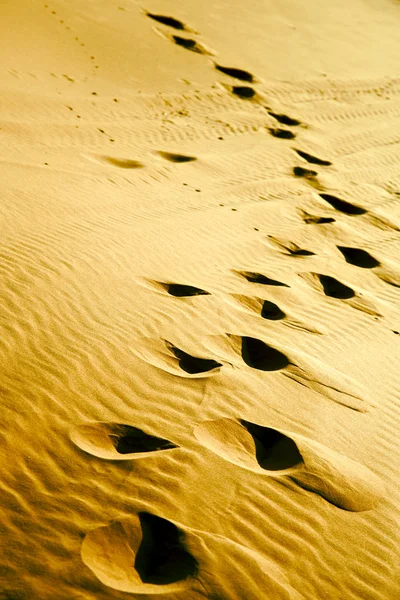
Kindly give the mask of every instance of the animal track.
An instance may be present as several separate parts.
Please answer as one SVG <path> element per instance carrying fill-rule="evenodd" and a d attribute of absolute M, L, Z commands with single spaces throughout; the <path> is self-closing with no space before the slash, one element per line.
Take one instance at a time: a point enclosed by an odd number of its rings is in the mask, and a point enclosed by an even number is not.
<path fill-rule="evenodd" d="M 321 159 L 310 154 L 297 149 L 295 149 L 298 155 L 304 159 L 308 162 L 312 164 L 315 164 L 323 166 L 329 166 L 333 164 L 330 161 Z"/>
<path fill-rule="evenodd" d="M 215 64 L 215 68 L 219 71 L 234 78 L 251 83 L 255 83 L 255 77 L 249 72 L 241 69 L 235 68 L 225 67 L 216 63 Z"/>
<path fill-rule="evenodd" d="M 207 359 L 195 357 L 186 353 L 182 350 L 177 348 L 170 344 L 169 345 L 170 349 L 178 360 L 180 368 L 187 373 L 192 374 L 199 374 L 208 372 L 217 369 L 223 365 L 212 359 Z"/>
<path fill-rule="evenodd" d="M 343 255 L 347 263 L 363 268 L 371 269 L 375 267 L 380 266 L 381 263 L 377 260 L 369 253 L 365 250 L 351 247 L 337 246 L 339 250 Z"/>
<path fill-rule="evenodd" d="M 208 50 L 202 45 L 194 39 L 181 37 L 182 36 L 173 35 L 172 38 L 175 43 L 180 46 L 188 50 L 199 54 L 206 55 L 212 55 L 211 51 Z"/>
<path fill-rule="evenodd" d="M 256 94 L 255 90 L 252 88 L 248 86 L 233 86 L 231 90 L 233 94 L 243 99 L 249 99 L 253 98 Z"/>
<path fill-rule="evenodd" d="M 280 128 L 269 128 L 269 132 L 275 137 L 277 137 L 283 139 L 293 139 L 296 137 L 294 133 L 292 131 Z"/>
<path fill-rule="evenodd" d="M 283 369 L 289 365 L 289 360 L 283 353 L 268 345 L 262 341 L 251 337 L 242 337 L 242 358 L 247 365 L 253 368 L 264 371 L 274 371 Z"/>
<path fill-rule="evenodd" d="M 99 458 L 110 460 L 128 460 L 140 458 L 146 456 L 150 453 L 168 450 L 178 448 L 176 444 L 166 439 L 151 435 L 140 429 L 129 425 L 111 422 L 88 422 L 75 427 L 70 434 L 71 440 L 82 450 Z"/>
<path fill-rule="evenodd" d="M 222 418 L 203 422 L 194 429 L 196 439 L 215 454 L 237 466 L 269 477 L 288 478 L 306 490 L 315 493 L 339 508 L 350 511 L 364 511 L 372 509 L 385 495 L 384 487 L 380 479 L 366 467 L 312 440 L 297 434 L 260 425 L 241 419 Z"/>
<path fill-rule="evenodd" d="M 349 215 L 361 215 L 367 213 L 367 210 L 361 207 L 352 204 L 337 197 L 333 195 L 324 193 L 320 193 L 319 196 L 327 202 L 337 210 L 341 212 L 345 213 Z"/>
<path fill-rule="evenodd" d="M 170 162 L 176 163 L 180 163 L 191 162 L 197 160 L 197 158 L 196 157 L 179 154 L 166 152 L 162 151 L 158 151 L 157 154 L 161 157 Z"/>
<path fill-rule="evenodd" d="M 284 114 L 275 113 L 271 111 L 268 111 L 268 114 L 274 118 L 279 122 L 286 125 L 291 126 L 297 126 L 301 124 L 302 123 L 298 120 L 294 118 L 292 118 Z"/>
<path fill-rule="evenodd" d="M 259 273 L 247 272 L 237 272 L 237 274 L 247 279 L 247 281 L 264 285 L 278 286 L 285 287 L 290 287 L 289 285 L 284 283 L 277 280 L 272 279 L 264 275 Z"/>
<path fill-rule="evenodd" d="M 187 545 L 196 547 L 197 543 L 187 543 L 187 534 L 183 528 L 168 520 L 148 512 L 143 511 L 131 518 L 113 522 L 106 526 L 95 529 L 86 534 L 81 550 L 82 560 L 94 573 L 103 584 L 120 591 L 138 594 L 155 595 L 186 591 L 198 574 L 199 565 Z"/>
<path fill-rule="evenodd" d="M 348 286 L 342 283 L 333 277 L 321 274 L 314 274 L 319 280 L 323 288 L 325 295 L 335 298 L 340 299 L 346 299 L 353 298 L 355 294 L 354 290 Z"/>
<path fill-rule="evenodd" d="M 309 179 L 311 179 L 317 176 L 318 174 L 317 172 L 309 169 L 305 169 L 305 168 L 299 166 L 295 166 L 293 169 L 293 174 L 297 177 L 303 177 Z"/>
<path fill-rule="evenodd" d="M 178 30 L 191 31 L 184 23 L 179 20 L 172 17 L 146 12 L 146 15 L 152 19 L 167 26 L 174 28 Z"/>

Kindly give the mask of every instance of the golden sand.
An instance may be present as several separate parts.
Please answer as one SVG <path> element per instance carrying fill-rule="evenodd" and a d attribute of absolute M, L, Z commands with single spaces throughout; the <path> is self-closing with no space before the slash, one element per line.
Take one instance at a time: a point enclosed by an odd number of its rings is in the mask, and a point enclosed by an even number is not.
<path fill-rule="evenodd" d="M 1 276 L 1 531 L 0 600 L 115 600 L 165 597 L 169 600 L 395 600 L 400 599 L 400 169 L 399 3 L 394 0 L 283 1 L 72 0 L 6 0 L 0 3 L 2 78 L 0 138 L 2 174 L 0 261 Z"/>

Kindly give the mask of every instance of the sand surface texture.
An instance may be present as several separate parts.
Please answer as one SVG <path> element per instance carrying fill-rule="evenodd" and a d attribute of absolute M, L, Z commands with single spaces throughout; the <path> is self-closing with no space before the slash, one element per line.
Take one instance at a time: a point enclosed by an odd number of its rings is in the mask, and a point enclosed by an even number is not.
<path fill-rule="evenodd" d="M 395 600 L 400 597 L 400 76 L 400 3 L 391 0 L 283 1 L 107 0 L 5 0 L 0 3 L 1 35 L 0 157 L 2 185 L 0 255 L 1 532 L 0 600 L 115 600 L 164 597 L 168 600 Z"/>

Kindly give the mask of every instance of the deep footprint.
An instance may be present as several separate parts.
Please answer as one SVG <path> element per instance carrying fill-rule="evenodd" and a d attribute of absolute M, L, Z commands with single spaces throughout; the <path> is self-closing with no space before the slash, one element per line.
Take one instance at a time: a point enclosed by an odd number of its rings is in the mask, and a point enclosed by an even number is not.
<path fill-rule="evenodd" d="M 296 136 L 292 131 L 281 128 L 270 128 L 268 129 L 270 133 L 272 136 L 283 139 L 294 139 Z"/>
<path fill-rule="evenodd" d="M 191 162 L 197 160 L 196 157 L 179 154 L 166 152 L 162 151 L 157 151 L 158 155 L 166 160 L 170 162 L 177 163 L 182 163 Z"/>
<path fill-rule="evenodd" d="M 308 162 L 312 164 L 315 164 L 323 166 L 329 166 L 333 164 L 331 162 L 327 160 L 321 159 L 301 150 L 295 149 L 298 155 L 304 159 Z"/>
<path fill-rule="evenodd" d="M 377 260 L 369 253 L 365 250 L 351 247 L 337 246 L 337 247 L 343 255 L 347 263 L 363 268 L 370 269 L 375 267 L 380 266 L 381 263 Z"/>
<path fill-rule="evenodd" d="M 193 286 L 171 283 L 169 284 L 162 284 L 167 290 L 170 295 L 177 297 L 189 297 L 201 295 L 210 295 L 210 293 L 202 289 Z"/>
<path fill-rule="evenodd" d="M 140 429 L 129 425 L 111 422 L 89 422 L 76 427 L 72 431 L 70 435 L 73 442 L 82 450 L 99 458 L 110 460 L 128 460 L 142 457 L 154 452 L 174 449 L 179 447 L 169 440 L 151 435 Z"/>
<path fill-rule="evenodd" d="M 222 364 L 212 359 L 205 359 L 192 356 L 180 349 L 168 344 L 169 348 L 173 353 L 178 360 L 180 368 L 184 371 L 189 374 L 195 374 L 204 373 L 213 370 L 217 368 L 222 367 Z"/>
<path fill-rule="evenodd" d="M 235 68 L 225 67 L 221 65 L 215 63 L 215 68 L 219 71 L 234 78 L 251 83 L 255 82 L 255 77 L 249 72 L 241 69 Z"/>
<path fill-rule="evenodd" d="M 295 166 L 293 169 L 293 174 L 297 177 L 303 177 L 309 179 L 311 179 L 317 176 L 318 174 L 316 171 L 304 168 L 299 166 Z"/>
<path fill-rule="evenodd" d="M 148 12 L 146 12 L 146 15 L 152 19 L 167 26 L 174 28 L 178 30 L 183 30 L 190 31 L 185 25 L 184 23 L 179 20 L 172 17 L 165 16 Z"/>
<path fill-rule="evenodd" d="M 286 355 L 258 339 L 244 336 L 242 339 L 242 345 L 241 352 L 243 360 L 249 367 L 264 371 L 274 371 L 283 369 L 288 366 L 290 362 Z"/>
<path fill-rule="evenodd" d="M 322 445 L 317 442 L 297 434 L 260 425 L 241 419 L 224 418 L 203 422 L 193 430 L 198 441 L 217 455 L 235 465 L 248 470 L 273 477 L 287 477 L 307 491 L 313 492 L 339 508 L 351 511 L 363 511 L 372 509 L 385 495 L 383 484 L 375 474 L 363 465 Z"/>
<path fill-rule="evenodd" d="M 367 210 L 361 207 L 352 204 L 337 197 L 330 194 L 320 193 L 320 197 L 330 204 L 334 208 L 339 211 L 349 215 L 361 215 L 367 213 Z"/>
<path fill-rule="evenodd" d="M 264 285 L 278 286 L 285 287 L 291 287 L 277 280 L 272 279 L 264 275 L 259 273 L 247 272 L 240 272 L 239 275 L 243 276 L 247 281 Z"/>
<path fill-rule="evenodd" d="M 279 306 L 272 302 L 268 301 L 264 301 L 262 306 L 261 315 L 264 319 L 273 320 L 280 320 L 285 319 L 286 315 L 279 307 Z"/>
<path fill-rule="evenodd" d="M 81 548 L 82 560 L 94 573 L 103 584 L 121 591 L 139 594 L 154 595 L 178 592 L 187 589 L 198 574 L 198 562 L 187 548 L 185 531 L 170 521 L 143 510 L 132 518 L 113 522 L 109 525 L 95 529 L 86 535 Z"/>
<path fill-rule="evenodd" d="M 174 35 L 173 34 L 172 38 L 175 43 L 180 46 L 188 50 L 199 54 L 206 55 L 212 54 L 204 47 L 195 40 L 190 38 L 184 38 L 180 36 Z"/>
<path fill-rule="evenodd" d="M 232 93 L 237 96 L 243 99 L 250 99 L 254 97 L 256 93 L 254 89 L 248 86 L 233 86 L 232 89 Z"/>
<path fill-rule="evenodd" d="M 333 277 L 321 274 L 316 274 L 323 288 L 325 295 L 331 297 L 338 299 L 349 299 L 354 297 L 355 293 L 353 289 L 334 278 Z"/>
<path fill-rule="evenodd" d="M 284 124 L 290 126 L 297 126 L 301 124 L 302 123 L 298 120 L 294 118 L 292 118 L 284 114 L 275 113 L 271 111 L 268 111 L 268 114 L 277 120 L 279 123 Z"/>

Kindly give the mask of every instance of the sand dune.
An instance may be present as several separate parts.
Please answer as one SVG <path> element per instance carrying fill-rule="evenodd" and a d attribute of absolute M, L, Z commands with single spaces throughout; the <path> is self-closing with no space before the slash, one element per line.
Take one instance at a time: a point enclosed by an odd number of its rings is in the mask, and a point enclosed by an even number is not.
<path fill-rule="evenodd" d="M 2 506 L 0 598 L 10 600 L 102 600 L 134 598 L 237 600 L 394 600 L 400 597 L 399 463 L 400 381 L 400 155 L 399 4 L 393 0 L 319 2 L 198 2 L 53 0 L 44 3 L 8 0 L 0 5 L 2 78 L 0 138 L 2 181 L 0 261 L 1 276 L 1 492 Z"/>

